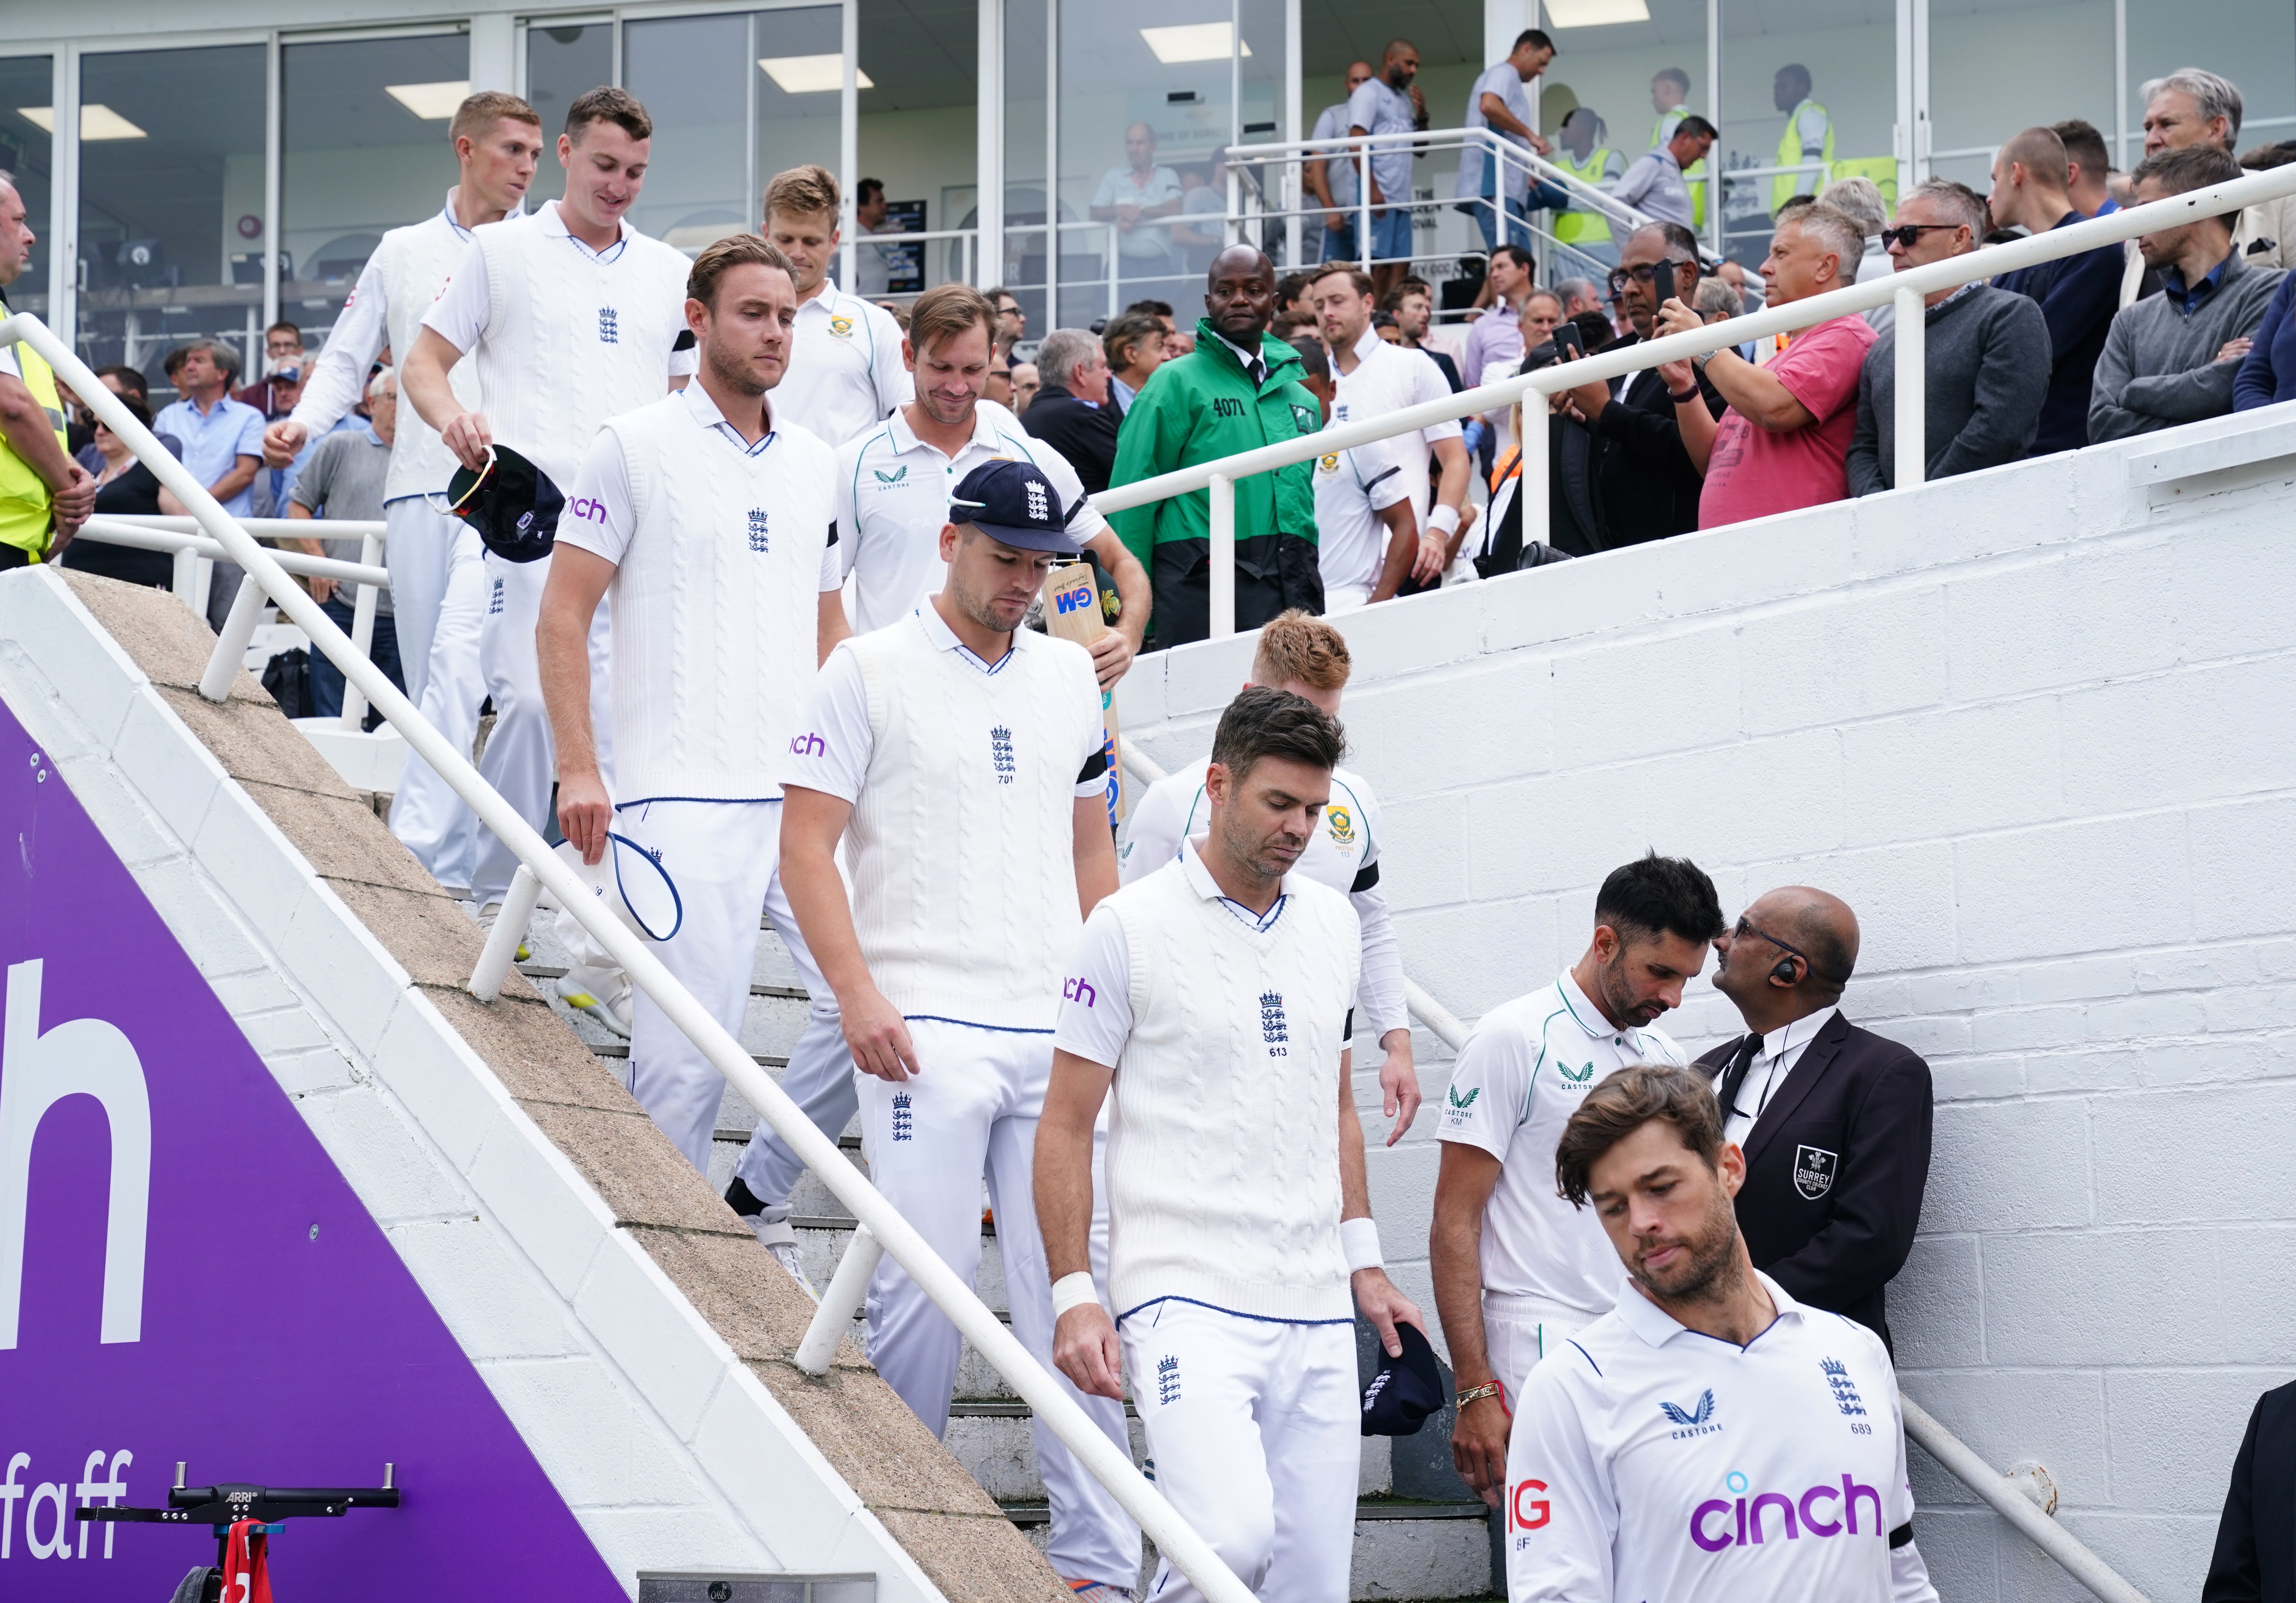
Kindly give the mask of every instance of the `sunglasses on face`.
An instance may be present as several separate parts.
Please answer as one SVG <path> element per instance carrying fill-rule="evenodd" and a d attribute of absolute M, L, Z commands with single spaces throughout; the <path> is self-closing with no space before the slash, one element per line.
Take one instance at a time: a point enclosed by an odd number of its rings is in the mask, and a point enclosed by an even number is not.
<path fill-rule="evenodd" d="M 1661 262 L 1613 269 L 1609 275 L 1609 283 L 1614 294 L 1621 293 L 1629 281 L 1647 284 L 1661 271 L 1667 274 L 1669 283 L 1681 269 L 1696 267 L 1696 262 L 1686 260 L 1666 260 Z"/>
<path fill-rule="evenodd" d="M 1949 231 L 1958 228 L 1962 225 L 1921 225 L 1903 224 L 1886 228 L 1882 231 L 1880 237 L 1885 249 L 1893 243 L 1903 249 L 1909 250 L 1915 247 L 1921 234 L 1931 231 L 1945 230 Z"/>

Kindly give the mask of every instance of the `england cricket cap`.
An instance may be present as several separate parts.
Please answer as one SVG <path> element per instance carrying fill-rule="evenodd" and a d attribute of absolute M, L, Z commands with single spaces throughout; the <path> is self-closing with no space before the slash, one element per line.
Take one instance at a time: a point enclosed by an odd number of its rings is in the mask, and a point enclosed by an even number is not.
<path fill-rule="evenodd" d="M 533 463 L 512 448 L 494 445 L 487 469 L 478 473 L 465 466 L 457 469 L 444 497 L 431 497 L 432 505 L 468 523 L 480 537 L 486 547 L 508 562 L 524 563 L 550 555 L 565 497 L 557 485 Z"/>
<path fill-rule="evenodd" d="M 1394 1328 L 1402 1347 L 1401 1355 L 1390 1357 L 1382 1351 L 1380 1369 L 1363 1395 L 1361 1433 L 1364 1436 L 1415 1434 L 1428 1417 L 1440 1410 L 1445 1402 L 1442 1374 L 1438 1360 L 1424 1335 L 1415 1326 L 1398 1320 Z"/>
<path fill-rule="evenodd" d="M 952 494 L 948 521 L 960 525 L 971 524 L 1001 543 L 1025 549 L 1071 555 L 1078 552 L 1078 541 L 1065 528 L 1069 513 L 1048 478 L 1031 461 L 1004 459 L 985 463 L 967 474 Z"/>

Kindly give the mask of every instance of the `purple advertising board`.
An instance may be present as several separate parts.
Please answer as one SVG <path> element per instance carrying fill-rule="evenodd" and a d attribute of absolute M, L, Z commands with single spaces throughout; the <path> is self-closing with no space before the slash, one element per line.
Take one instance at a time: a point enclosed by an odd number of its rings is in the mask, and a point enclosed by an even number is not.
<path fill-rule="evenodd" d="M 216 1562 L 208 1526 L 72 1523 L 77 1504 L 163 1505 L 178 1459 L 193 1484 L 373 1487 L 392 1460 L 404 1507 L 295 1521 L 271 1541 L 271 1582 L 280 1603 L 398 1603 L 406 1599 L 619 1603 L 626 1595 L 395 1251 L 66 784 L 4 705 L 0 705 L 0 1595 L 12 1603 L 163 1603 L 192 1566 Z"/>

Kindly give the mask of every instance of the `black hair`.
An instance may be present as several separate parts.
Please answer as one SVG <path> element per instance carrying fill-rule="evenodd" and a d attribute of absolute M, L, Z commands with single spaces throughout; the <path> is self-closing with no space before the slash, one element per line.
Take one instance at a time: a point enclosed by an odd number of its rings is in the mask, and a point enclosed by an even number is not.
<path fill-rule="evenodd" d="M 1170 304 L 1158 300 L 1139 300 L 1123 308 L 1127 314 L 1140 314 L 1154 317 L 1169 318 L 1174 316 L 1174 308 Z"/>
<path fill-rule="evenodd" d="M 1286 274 L 1279 280 L 1276 288 L 1278 306 L 1289 306 L 1299 300 L 1315 281 L 1316 274 L 1300 271 Z"/>
<path fill-rule="evenodd" d="M 1306 699 L 1290 692 L 1260 686 L 1248 686 L 1229 703 L 1217 728 L 1210 760 L 1226 769 L 1233 781 L 1241 781 L 1260 759 L 1271 757 L 1283 758 L 1326 769 L 1336 767 L 1345 751 L 1345 737 L 1338 722 Z"/>
<path fill-rule="evenodd" d="M 1525 30 L 1518 36 L 1513 47 L 1519 51 L 1528 45 L 1554 53 L 1555 47 L 1549 35 L 1542 29 L 1533 28 Z"/>
<path fill-rule="evenodd" d="M 1672 221 L 1654 220 L 1640 225 L 1634 232 L 1655 231 L 1660 234 L 1671 259 L 1690 261 L 1694 264 L 1700 262 L 1701 253 L 1700 243 L 1694 233 L 1686 226 Z"/>
<path fill-rule="evenodd" d="M 1684 118 L 1677 127 L 1674 136 L 1688 134 L 1693 136 L 1712 139 L 1718 137 L 1718 130 L 1712 123 L 1702 116 L 1693 113 Z"/>
<path fill-rule="evenodd" d="M 856 184 L 855 197 L 857 205 L 867 203 L 873 196 L 882 197 L 883 193 L 883 184 L 876 178 L 864 177 Z"/>
<path fill-rule="evenodd" d="M 1595 923 L 1616 930 L 1623 941 L 1636 938 L 1651 939 L 1664 932 L 1694 942 L 1709 942 L 1722 934 L 1726 927 L 1713 882 L 1690 859 L 1661 857 L 1653 849 L 1642 858 L 1614 869 L 1602 885 L 1595 903 Z"/>
<path fill-rule="evenodd" d="M 1329 352 L 1320 338 L 1310 334 L 1294 336 L 1287 341 L 1300 357 L 1305 377 L 1326 381 L 1330 376 Z"/>
<path fill-rule="evenodd" d="M 1535 273 L 1535 261 L 1531 252 L 1527 247 L 1511 242 L 1497 246 L 1492 255 L 1508 255 L 1522 268 Z"/>

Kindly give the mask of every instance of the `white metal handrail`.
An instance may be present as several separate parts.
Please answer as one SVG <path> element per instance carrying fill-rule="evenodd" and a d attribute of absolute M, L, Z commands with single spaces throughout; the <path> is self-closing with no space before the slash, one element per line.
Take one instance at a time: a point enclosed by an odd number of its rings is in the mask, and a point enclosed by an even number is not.
<path fill-rule="evenodd" d="M 28 342 L 190 510 L 196 522 L 368 699 L 521 863 L 521 872 L 545 888 L 745 1098 L 1000 1374 L 1199 1590 L 1219 1603 L 1252 1603 L 1251 1595 L 1206 1541 L 1186 1523 L 964 1282 L 945 1264 L 918 1232 L 810 1122 L 743 1048 L 667 969 L 647 943 L 613 916 L 526 821 L 292 580 L 274 552 L 258 543 L 41 320 L 28 313 L 0 319 L 0 343 Z M 220 701 L 230 679 L 210 691 L 211 671 L 201 689 Z"/>
<path fill-rule="evenodd" d="M 1221 484 L 1468 415 L 1505 409 L 1523 400 L 1521 500 L 1526 541 L 1545 536 L 1549 511 L 1545 439 L 1548 408 L 1533 399 L 1890 304 L 1897 308 L 1894 480 L 1899 489 L 1917 486 L 1924 481 L 1925 298 L 1928 294 L 2296 193 L 2296 164 L 2131 208 L 1787 304 L 1775 304 L 1736 318 L 1549 366 L 1375 417 L 1341 423 L 1255 449 L 1188 465 L 1095 494 L 1091 502 L 1103 515 L 1201 490 L 1210 491 L 1211 634 L 1218 638 L 1234 633 L 1233 602 L 1234 524 L 1231 497 L 1224 501 Z"/>

